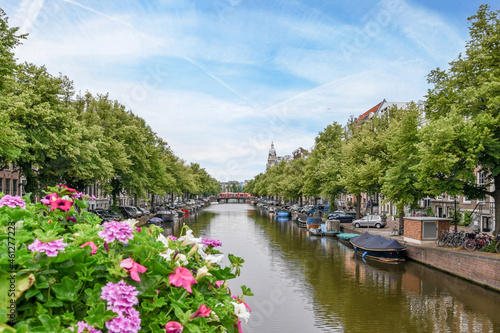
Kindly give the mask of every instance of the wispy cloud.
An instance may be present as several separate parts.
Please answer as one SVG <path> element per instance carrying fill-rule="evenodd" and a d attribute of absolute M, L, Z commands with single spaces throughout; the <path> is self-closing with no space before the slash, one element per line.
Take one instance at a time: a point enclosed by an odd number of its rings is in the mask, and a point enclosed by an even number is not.
<path fill-rule="evenodd" d="M 357 116 L 385 98 L 392 101 L 422 100 L 427 88 L 425 76 L 433 67 L 444 66 L 464 48 L 464 30 L 451 23 L 449 10 L 437 3 L 424 6 L 408 0 L 394 0 L 314 3 L 305 1 L 229 1 L 200 2 L 185 0 L 140 1 L 126 0 L 118 2 L 63 0 L 23 0 L 18 5 L 0 0 L 0 6 L 13 16 L 11 23 L 30 33 L 30 37 L 17 51 L 18 59 L 46 65 L 53 74 L 61 72 L 74 80 L 77 90 L 110 94 L 148 122 L 156 132 L 170 144 L 178 156 L 190 162 L 198 162 L 217 178 L 247 179 L 264 170 L 270 142 L 274 141 L 280 155 L 289 154 L 298 147 L 311 148 L 318 133 L 334 121 L 344 124 L 351 115 Z"/>

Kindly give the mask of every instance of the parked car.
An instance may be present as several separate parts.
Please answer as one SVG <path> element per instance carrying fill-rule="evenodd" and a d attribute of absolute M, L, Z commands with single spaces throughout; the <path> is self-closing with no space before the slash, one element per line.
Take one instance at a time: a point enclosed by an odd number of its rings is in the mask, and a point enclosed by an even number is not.
<path fill-rule="evenodd" d="M 103 221 L 103 222 L 112 221 L 119 221 L 121 220 L 121 216 L 115 212 L 109 209 L 96 209 L 94 210 L 90 210 L 89 212 L 93 213 L 100 217 Z"/>
<path fill-rule="evenodd" d="M 338 220 L 342 223 L 346 223 L 348 222 L 350 223 L 356 219 L 356 212 L 350 211 L 334 211 L 334 212 L 328 215 L 328 219 L 331 220 Z M 362 215 L 360 215 L 361 219 Z"/>
<path fill-rule="evenodd" d="M 383 217 L 379 215 L 367 215 L 360 219 L 352 221 L 353 226 L 357 228 L 362 227 L 372 227 L 381 228 L 386 226 L 387 225 L 386 218 Z"/>
<path fill-rule="evenodd" d="M 118 206 L 119 213 L 125 218 L 127 219 L 132 218 L 137 218 L 138 216 L 138 212 L 136 208 L 137 207 L 129 206 Z"/>
<path fill-rule="evenodd" d="M 142 213 L 142 216 L 148 216 L 150 215 L 150 211 L 145 208 L 139 207 L 136 208 Z"/>
<path fill-rule="evenodd" d="M 325 214 L 330 210 L 330 206 L 328 205 L 316 205 L 318 206 L 314 206 L 307 211 L 307 215 L 311 216 L 312 215 L 317 212 L 319 212 L 320 217 L 321 216 Z"/>

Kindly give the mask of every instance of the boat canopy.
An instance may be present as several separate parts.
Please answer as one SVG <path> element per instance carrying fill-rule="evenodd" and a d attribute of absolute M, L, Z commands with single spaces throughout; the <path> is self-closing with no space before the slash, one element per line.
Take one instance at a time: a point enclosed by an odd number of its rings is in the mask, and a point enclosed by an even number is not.
<path fill-rule="evenodd" d="M 383 237 L 378 235 L 374 235 L 367 232 L 351 239 L 351 243 L 355 246 L 364 249 L 377 251 L 384 250 L 403 250 L 407 248 L 396 240 L 387 239 Z"/>

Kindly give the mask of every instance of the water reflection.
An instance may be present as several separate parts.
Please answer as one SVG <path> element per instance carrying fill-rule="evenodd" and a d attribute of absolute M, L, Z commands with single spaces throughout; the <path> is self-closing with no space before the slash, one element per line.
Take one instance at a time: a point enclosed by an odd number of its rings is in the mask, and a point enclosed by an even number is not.
<path fill-rule="evenodd" d="M 217 238 L 223 242 L 222 251 L 244 257 L 245 262 L 241 275 L 232 286 L 233 293 L 239 295 L 238 284 L 244 284 L 252 288 L 255 296 L 246 298 L 253 310 L 251 320 L 243 327 L 245 332 L 451 332 L 500 332 L 500 319 L 497 314 L 500 307 L 500 294 L 413 262 L 401 264 L 387 264 L 361 258 L 355 255 L 352 249 L 339 243 L 334 238 L 313 236 L 294 222 L 280 220 L 259 209 L 240 204 L 227 204 L 209 207 L 198 214 L 179 221 L 165 229 L 165 233 L 170 233 L 178 236 L 183 223 L 189 225 L 197 236 Z"/>

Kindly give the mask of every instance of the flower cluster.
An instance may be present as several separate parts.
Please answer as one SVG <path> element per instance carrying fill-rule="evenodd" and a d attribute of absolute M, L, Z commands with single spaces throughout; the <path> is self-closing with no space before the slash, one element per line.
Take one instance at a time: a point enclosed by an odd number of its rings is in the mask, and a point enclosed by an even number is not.
<path fill-rule="evenodd" d="M 140 323 L 141 325 L 140 313 L 133 306 L 138 304 L 138 300 L 137 296 L 139 293 L 135 287 L 128 285 L 122 280 L 117 283 L 108 282 L 108 284 L 101 289 L 101 298 L 107 301 L 107 309 L 112 311 L 118 314 L 118 316 L 106 322 L 106 326 L 109 333 L 137 333 L 141 328 Z"/>
<path fill-rule="evenodd" d="M 7 206 L 13 208 L 20 207 L 24 209 L 25 209 L 26 205 L 26 203 L 21 197 L 17 196 L 5 195 L 0 200 L 0 207 Z"/>
<path fill-rule="evenodd" d="M 129 224 L 115 221 L 110 221 L 112 222 L 107 222 L 103 223 L 105 230 L 98 232 L 98 235 L 108 243 L 112 243 L 114 240 L 118 240 L 120 242 L 124 243 L 128 243 L 128 239 L 133 240 L 133 234 L 132 236 L 133 228 Z"/>
<path fill-rule="evenodd" d="M 83 321 L 79 321 L 76 325 L 78 329 L 77 328 L 77 333 L 85 333 L 83 332 L 90 333 L 102 333 L 101 330 L 95 329 L 94 326 L 89 325 Z M 70 330 L 74 332 L 74 328 L 73 327 L 69 327 Z"/>
<path fill-rule="evenodd" d="M 44 253 L 49 257 L 55 257 L 57 256 L 59 251 L 64 251 L 65 247 L 69 244 L 63 242 L 63 238 L 53 241 L 45 243 L 41 242 L 37 238 L 32 244 L 28 246 L 28 249 L 33 252 L 37 252 Z"/>
<path fill-rule="evenodd" d="M 203 245 L 208 246 L 218 247 L 222 246 L 222 244 L 220 240 L 218 240 L 211 238 L 204 238 L 201 242 Z"/>
<path fill-rule="evenodd" d="M 211 332 L 220 331 L 241 331 L 242 322 L 248 320 L 249 314 L 242 297 L 232 297 L 228 281 L 238 276 L 243 259 L 228 254 L 230 266 L 225 268 L 220 265 L 224 255 L 216 248 L 221 246 L 221 241 L 209 238 L 196 238 L 187 226 L 182 227 L 179 238 L 164 234 L 164 230 L 155 225 L 138 227 L 136 220 L 105 222 L 102 226 L 97 216 L 78 208 L 89 207 L 80 192 L 63 185 L 48 188 L 43 200 L 47 206 L 32 204 L 26 199 L 6 196 L 1 199 L 2 212 L 8 215 L 6 219 L 0 219 L 0 226 L 4 227 L 8 221 L 23 221 L 22 228 L 18 228 L 20 242 L 19 247 L 29 252 L 16 258 L 18 269 L 29 273 L 19 277 L 18 305 L 25 310 L 19 314 L 19 321 L 27 324 L 27 331 L 39 331 L 43 330 L 85 333 L 135 333 L 144 330 L 159 332 L 178 333 L 189 331 Z M 40 307 L 32 307 L 35 297 L 42 307 L 49 308 L 57 305 L 58 311 L 39 313 Z M 252 295 L 250 290 L 242 286 L 243 296 Z M 9 258 L 0 253 L 0 258 L 4 261 Z M 48 287 L 50 297 L 45 297 Z"/>

